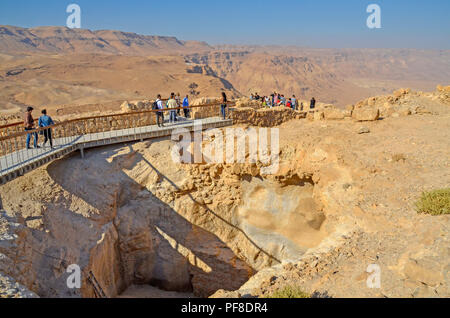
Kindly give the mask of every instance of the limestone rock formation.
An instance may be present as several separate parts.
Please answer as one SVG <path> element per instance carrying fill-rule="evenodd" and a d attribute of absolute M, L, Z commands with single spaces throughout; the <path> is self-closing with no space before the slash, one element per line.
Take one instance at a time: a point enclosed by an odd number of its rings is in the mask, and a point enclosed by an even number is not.
<path fill-rule="evenodd" d="M 248 98 L 244 97 L 241 98 L 236 100 L 236 103 L 235 107 L 238 108 L 252 108 L 257 109 L 262 107 L 262 103 L 260 101 L 252 100 Z"/>
<path fill-rule="evenodd" d="M 220 98 L 216 97 L 203 97 L 201 98 L 194 99 L 192 102 L 191 100 L 190 104 L 191 106 L 195 106 L 211 104 L 220 102 Z"/>
<path fill-rule="evenodd" d="M 266 127 L 274 127 L 279 125 L 290 120 L 302 118 L 306 118 L 306 113 L 302 112 L 298 112 L 286 107 L 275 107 L 270 109 L 266 108 L 260 109 L 256 109 L 249 107 L 244 107 L 233 110 L 232 115 L 233 122 L 236 124 L 249 124 L 253 126 Z"/>
<path fill-rule="evenodd" d="M 348 117 L 345 112 L 339 109 L 337 109 L 333 107 L 334 108 L 326 108 L 324 111 L 324 118 L 327 120 L 342 120 L 346 117 Z"/>
<path fill-rule="evenodd" d="M 353 119 L 357 121 L 374 121 L 378 119 L 379 119 L 380 115 L 379 109 L 370 107 L 364 106 L 366 107 L 355 108 L 352 114 Z"/>

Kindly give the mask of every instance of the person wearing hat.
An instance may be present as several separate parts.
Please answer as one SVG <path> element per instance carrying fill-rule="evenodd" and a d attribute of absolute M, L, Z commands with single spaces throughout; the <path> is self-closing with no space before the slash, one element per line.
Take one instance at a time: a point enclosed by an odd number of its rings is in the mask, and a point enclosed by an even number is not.
<path fill-rule="evenodd" d="M 26 113 L 25 114 L 24 123 L 25 131 L 30 131 L 34 130 L 34 120 L 32 116 L 33 107 L 27 107 Z M 34 135 L 34 148 L 40 148 L 38 145 L 38 135 L 37 131 L 32 133 L 28 133 L 27 135 L 26 142 L 26 148 L 30 150 L 30 143 L 31 135 Z"/>

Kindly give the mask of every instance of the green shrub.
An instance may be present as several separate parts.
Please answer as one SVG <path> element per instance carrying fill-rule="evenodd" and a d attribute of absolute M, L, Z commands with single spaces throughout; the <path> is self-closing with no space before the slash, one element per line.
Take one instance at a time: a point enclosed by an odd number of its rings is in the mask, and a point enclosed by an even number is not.
<path fill-rule="evenodd" d="M 436 215 L 450 214 L 450 188 L 446 188 L 448 189 L 437 190 L 429 192 L 423 193 L 421 198 L 416 204 L 418 214 L 419 213 L 423 213 L 427 214 Z"/>
<path fill-rule="evenodd" d="M 275 291 L 266 298 L 282 298 L 286 299 L 289 298 L 311 298 L 311 295 L 308 294 L 304 292 L 299 288 L 294 286 L 287 286 L 283 288 Z"/>

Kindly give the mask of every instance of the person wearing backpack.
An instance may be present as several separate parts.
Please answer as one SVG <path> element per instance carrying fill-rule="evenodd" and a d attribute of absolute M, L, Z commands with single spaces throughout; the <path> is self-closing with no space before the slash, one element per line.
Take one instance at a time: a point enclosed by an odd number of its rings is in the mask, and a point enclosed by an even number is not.
<path fill-rule="evenodd" d="M 159 94 L 157 95 L 157 99 L 154 103 L 152 108 L 156 110 L 161 110 L 156 112 L 157 119 L 157 123 L 158 127 L 164 127 L 164 118 L 163 107 L 163 103 L 161 99 L 161 95 Z M 161 124 L 160 122 L 161 119 Z"/>

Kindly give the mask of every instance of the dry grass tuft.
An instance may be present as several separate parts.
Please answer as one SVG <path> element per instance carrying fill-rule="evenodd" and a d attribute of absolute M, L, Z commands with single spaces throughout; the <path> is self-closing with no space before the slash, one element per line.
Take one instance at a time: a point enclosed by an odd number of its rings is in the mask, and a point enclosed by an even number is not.
<path fill-rule="evenodd" d="M 433 215 L 439 215 L 450 214 L 450 187 L 445 189 L 439 190 L 423 193 L 421 198 L 416 204 L 417 209 L 418 213 L 421 213 Z"/>

